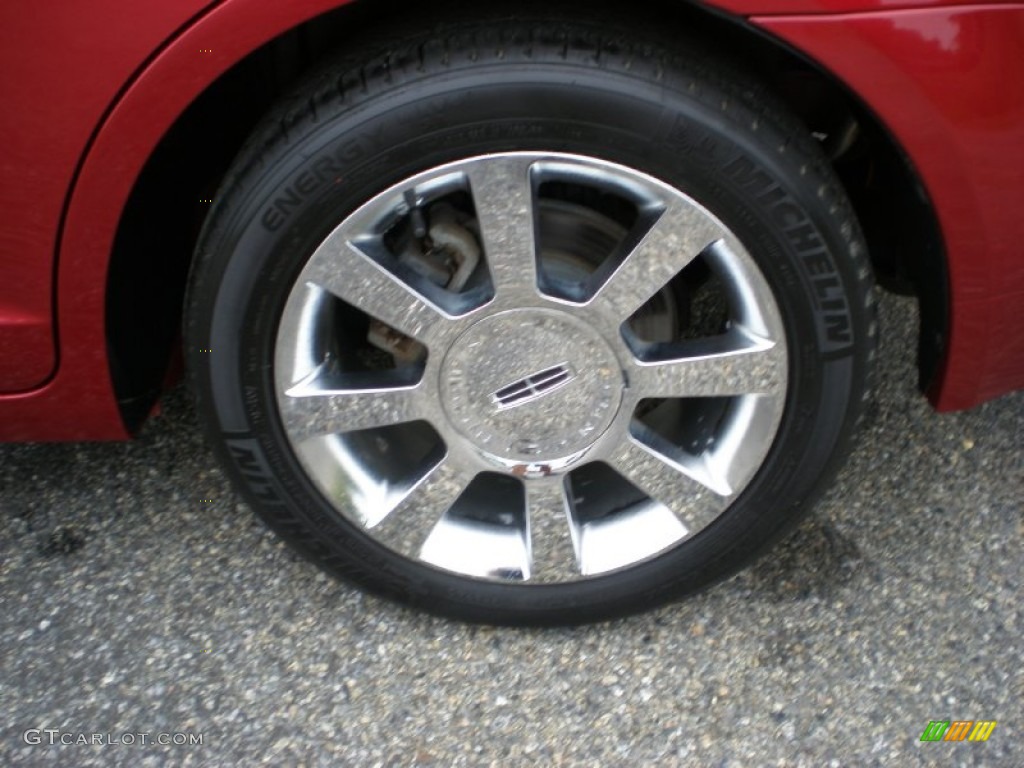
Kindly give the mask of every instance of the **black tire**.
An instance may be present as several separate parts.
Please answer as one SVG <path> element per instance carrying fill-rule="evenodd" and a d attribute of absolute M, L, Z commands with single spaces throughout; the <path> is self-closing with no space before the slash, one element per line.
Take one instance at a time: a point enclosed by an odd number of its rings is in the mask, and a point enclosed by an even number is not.
<path fill-rule="evenodd" d="M 220 458 L 247 499 L 273 529 L 325 570 L 379 593 L 434 612 L 473 621 L 509 624 L 577 623 L 635 612 L 700 589 L 736 571 L 795 524 L 844 455 L 865 398 L 876 332 L 871 275 L 857 221 L 838 183 L 809 132 L 751 77 L 684 41 L 637 40 L 595 24 L 521 21 L 516 23 L 447 25 L 442 38 L 426 33 L 373 42 L 320 70 L 265 120 L 229 174 L 199 241 L 186 308 L 187 357 L 201 413 Z M 789 382 L 781 424 L 760 470 L 728 510 L 704 530 L 653 558 L 610 574 L 553 586 L 529 586 L 471 579 L 393 553 L 337 511 L 311 481 L 291 447 L 276 406 L 273 364 L 278 322 L 294 282 L 312 252 L 344 217 L 382 190 L 425 169 L 480 154 L 524 150 L 573 153 L 607 160 L 651 175 L 700 202 L 736 233 L 759 266 L 781 310 L 789 353 Z"/>

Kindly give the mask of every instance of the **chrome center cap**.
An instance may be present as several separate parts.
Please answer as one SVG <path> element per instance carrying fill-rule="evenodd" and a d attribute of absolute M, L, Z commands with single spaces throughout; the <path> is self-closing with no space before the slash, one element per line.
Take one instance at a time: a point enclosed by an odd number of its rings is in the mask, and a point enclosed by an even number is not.
<path fill-rule="evenodd" d="M 607 342 L 587 324 L 561 311 L 541 309 L 523 309 L 504 312 L 485 318 L 466 330 L 451 347 L 442 366 L 441 383 L 446 413 L 458 431 L 469 440 L 482 455 L 511 470 L 528 474 L 550 472 L 570 466 L 602 435 L 616 417 L 622 399 L 623 379 L 618 360 Z"/>

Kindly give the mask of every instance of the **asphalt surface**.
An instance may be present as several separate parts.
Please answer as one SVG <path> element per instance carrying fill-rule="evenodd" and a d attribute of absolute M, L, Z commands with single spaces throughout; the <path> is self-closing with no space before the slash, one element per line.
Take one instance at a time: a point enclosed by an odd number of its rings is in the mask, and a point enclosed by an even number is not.
<path fill-rule="evenodd" d="M 937 416 L 914 390 L 915 307 L 908 299 L 883 298 L 883 337 L 876 403 L 845 470 L 805 525 L 752 569 L 696 598 L 627 620 L 576 629 L 520 631 L 474 627 L 414 613 L 330 580 L 279 544 L 232 491 L 200 437 L 186 393 L 177 390 L 140 439 L 130 444 L 0 446 L 0 765 L 410 765 L 1024 766 L 1024 648 L 1021 597 L 1024 527 L 1024 392 L 965 413 Z M 920 742 L 930 720 L 994 720 L 999 723 L 986 743 Z M 161 733 L 202 735 L 203 745 L 152 744 Z M 104 744 L 70 744 L 81 734 Z"/>

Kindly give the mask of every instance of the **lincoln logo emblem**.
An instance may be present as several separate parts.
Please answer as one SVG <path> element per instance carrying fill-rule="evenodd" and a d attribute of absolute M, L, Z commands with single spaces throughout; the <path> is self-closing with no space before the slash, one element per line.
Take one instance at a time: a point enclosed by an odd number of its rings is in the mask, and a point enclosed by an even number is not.
<path fill-rule="evenodd" d="M 491 401 L 499 411 L 511 409 L 540 399 L 567 385 L 577 377 L 576 371 L 566 362 L 531 375 L 515 382 L 497 391 L 491 395 Z"/>

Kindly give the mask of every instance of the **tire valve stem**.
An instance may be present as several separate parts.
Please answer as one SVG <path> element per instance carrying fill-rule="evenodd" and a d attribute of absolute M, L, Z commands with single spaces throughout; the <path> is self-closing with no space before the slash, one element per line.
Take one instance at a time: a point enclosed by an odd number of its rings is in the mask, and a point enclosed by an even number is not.
<path fill-rule="evenodd" d="M 410 221 L 414 237 L 418 240 L 423 240 L 428 233 L 428 228 L 426 220 L 421 204 L 422 201 L 418 198 L 413 190 L 407 190 L 404 194 L 405 201 L 409 208 Z"/>

